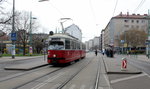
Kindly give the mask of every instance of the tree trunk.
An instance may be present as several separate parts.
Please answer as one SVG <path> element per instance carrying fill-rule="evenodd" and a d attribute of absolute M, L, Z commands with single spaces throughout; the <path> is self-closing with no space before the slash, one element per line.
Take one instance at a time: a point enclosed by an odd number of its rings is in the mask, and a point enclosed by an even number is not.
<path fill-rule="evenodd" d="M 26 50 L 26 45 L 27 44 L 23 43 L 23 53 L 24 57 L 26 53 L 24 52 L 26 52 L 25 48 Z"/>

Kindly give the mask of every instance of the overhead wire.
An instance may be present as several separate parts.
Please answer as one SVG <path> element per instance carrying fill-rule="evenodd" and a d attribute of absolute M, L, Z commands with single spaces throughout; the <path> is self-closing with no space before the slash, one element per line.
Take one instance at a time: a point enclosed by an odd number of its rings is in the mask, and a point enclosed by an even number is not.
<path fill-rule="evenodd" d="M 116 0 L 116 3 L 114 8 L 113 15 L 114 16 L 118 3 L 118 0 Z"/>
<path fill-rule="evenodd" d="M 134 11 L 134 13 L 135 13 L 139 10 L 146 0 L 141 0 L 141 1 L 137 7 Z"/>
<path fill-rule="evenodd" d="M 96 17 L 93 7 L 92 2 L 93 1 L 89 0 L 90 8 L 95 22 L 96 22 Z"/>
<path fill-rule="evenodd" d="M 64 18 L 66 16 L 61 12 L 63 11 L 61 11 L 51 3 L 50 3 L 52 7 L 56 9 Z"/>

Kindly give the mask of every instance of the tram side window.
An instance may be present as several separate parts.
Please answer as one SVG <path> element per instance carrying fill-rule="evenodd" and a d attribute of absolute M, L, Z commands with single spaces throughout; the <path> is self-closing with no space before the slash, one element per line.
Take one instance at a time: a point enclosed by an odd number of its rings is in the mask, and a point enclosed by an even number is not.
<path fill-rule="evenodd" d="M 65 40 L 65 49 L 70 49 L 70 40 Z"/>
<path fill-rule="evenodd" d="M 77 48 L 75 47 L 75 43 L 76 42 L 72 41 L 72 49 L 73 49 Z"/>
<path fill-rule="evenodd" d="M 80 43 L 77 43 L 77 49 L 80 49 Z"/>
<path fill-rule="evenodd" d="M 86 48 L 86 47 L 83 43 L 82 45 L 82 49 L 85 50 Z"/>

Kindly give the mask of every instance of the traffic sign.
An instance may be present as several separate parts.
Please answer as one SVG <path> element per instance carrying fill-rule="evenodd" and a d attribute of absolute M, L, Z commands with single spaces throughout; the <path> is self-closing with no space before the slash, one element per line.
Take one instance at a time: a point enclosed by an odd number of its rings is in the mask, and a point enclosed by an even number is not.
<path fill-rule="evenodd" d="M 11 39 L 12 41 L 16 41 L 17 36 L 16 33 L 11 33 Z"/>
<path fill-rule="evenodd" d="M 126 42 L 123 40 L 120 41 L 122 44 Z"/>

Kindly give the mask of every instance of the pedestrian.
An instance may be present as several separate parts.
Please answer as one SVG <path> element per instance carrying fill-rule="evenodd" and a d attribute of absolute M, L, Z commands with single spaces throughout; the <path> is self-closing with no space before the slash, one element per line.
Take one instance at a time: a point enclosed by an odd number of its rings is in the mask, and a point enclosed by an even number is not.
<path fill-rule="evenodd" d="M 105 49 L 103 49 L 102 52 L 103 56 L 105 53 Z"/>
<path fill-rule="evenodd" d="M 95 50 L 95 54 L 97 57 L 97 50 Z"/>

